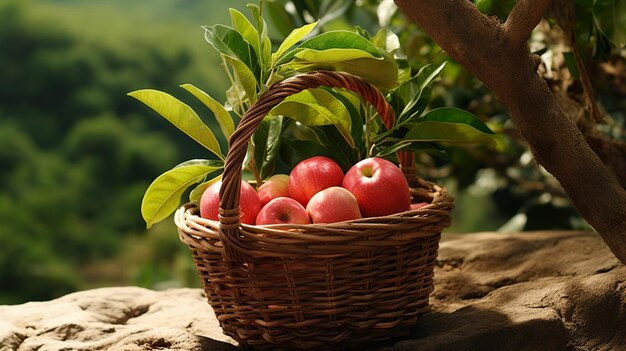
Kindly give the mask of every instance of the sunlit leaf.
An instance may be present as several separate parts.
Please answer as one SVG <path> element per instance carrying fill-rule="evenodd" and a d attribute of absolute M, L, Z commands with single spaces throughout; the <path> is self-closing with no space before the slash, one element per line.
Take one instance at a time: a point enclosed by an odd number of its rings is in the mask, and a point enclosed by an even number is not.
<path fill-rule="evenodd" d="M 248 42 L 254 49 L 258 57 L 261 53 L 261 47 L 259 39 L 259 34 L 256 29 L 244 14 L 234 8 L 230 8 L 229 11 L 233 28 L 236 31 L 242 36 L 244 40 Z"/>
<path fill-rule="evenodd" d="M 226 109 L 209 95 L 203 91 L 196 87 L 190 84 L 185 84 L 180 86 L 192 94 L 211 110 L 219 124 L 222 131 L 227 140 L 229 139 L 234 130 L 234 122 L 232 118 Z"/>
<path fill-rule="evenodd" d="M 397 87 L 398 77 L 398 68 L 395 60 L 389 53 L 381 53 L 385 59 L 380 60 L 376 58 L 360 58 L 344 61 L 316 63 L 297 59 L 283 66 L 283 69 L 289 71 L 306 72 L 318 70 L 334 70 L 349 73 L 360 77 L 379 87 L 387 89 L 391 89 Z"/>
<path fill-rule="evenodd" d="M 214 134 L 201 120 L 191 107 L 190 107 L 174 97 L 164 92 L 149 89 L 135 91 L 128 94 L 130 96 L 142 102 L 154 110 L 169 121 L 175 126 L 221 159 L 225 159 L 221 151 L 220 146 Z"/>
<path fill-rule="evenodd" d="M 371 39 L 371 41 L 375 46 L 393 54 L 400 49 L 400 42 L 398 37 L 395 33 L 390 30 L 386 28 L 381 28 Z"/>
<path fill-rule="evenodd" d="M 280 45 L 276 52 L 272 56 L 272 62 L 274 63 L 278 61 L 287 50 L 300 41 L 306 37 L 314 28 L 317 25 L 318 21 L 308 24 L 299 28 L 294 29 L 286 38 Z"/>
<path fill-rule="evenodd" d="M 323 50 L 307 49 L 297 52 L 294 57 L 303 61 L 321 64 L 328 63 L 333 63 L 363 58 L 376 58 L 369 53 L 360 49 L 340 48 L 332 48 Z"/>
<path fill-rule="evenodd" d="M 347 49 L 351 49 L 364 52 L 358 55 L 362 55 L 354 58 L 362 57 L 367 54 L 372 58 L 383 59 L 382 55 L 374 45 L 365 38 L 356 33 L 347 31 L 332 31 L 317 35 L 301 43 L 301 44 L 284 55 L 278 64 L 284 64 L 294 59 L 298 53 L 306 50 L 311 51 L 317 51 Z M 322 58 L 326 59 L 323 55 Z"/>
<path fill-rule="evenodd" d="M 259 62 L 261 67 L 263 68 L 261 76 L 264 74 L 265 70 L 269 65 L 271 58 L 271 42 L 268 35 L 268 28 L 263 16 L 260 6 L 256 4 L 251 3 L 246 5 L 246 6 L 251 13 L 253 17 L 256 24 L 257 31 L 259 34 L 259 39 L 260 51 L 258 51 Z M 266 77 L 261 77 L 262 82 Z"/>
<path fill-rule="evenodd" d="M 348 111 L 341 101 L 328 92 L 322 89 L 308 89 L 296 94 L 289 96 L 271 110 L 268 115 L 272 116 L 283 115 L 310 126 L 335 125 L 342 135 L 351 146 L 354 146 L 354 141 L 351 136 L 351 119 Z"/>
<path fill-rule="evenodd" d="M 141 211 L 148 228 L 171 215 L 179 206 L 182 194 L 192 185 L 200 182 L 210 173 L 220 168 L 206 165 L 196 164 L 178 167 L 164 173 L 152 182 L 145 194 L 141 206 Z"/>
<path fill-rule="evenodd" d="M 229 57 L 225 57 L 225 60 L 232 66 L 235 75 L 236 83 L 241 85 L 245 93 L 245 97 L 252 103 L 256 101 L 258 89 L 257 88 L 257 84 L 258 82 L 253 72 L 245 64 L 238 60 Z"/>

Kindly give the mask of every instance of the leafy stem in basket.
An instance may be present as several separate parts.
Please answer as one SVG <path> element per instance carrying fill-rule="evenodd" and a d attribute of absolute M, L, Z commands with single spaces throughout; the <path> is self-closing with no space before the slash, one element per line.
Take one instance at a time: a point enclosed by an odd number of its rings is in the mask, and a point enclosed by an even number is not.
<path fill-rule="evenodd" d="M 190 188 L 189 201 L 197 201 L 206 187 L 220 178 L 228 150 L 223 150 L 239 122 L 262 94 L 275 84 L 293 76 L 316 70 L 340 71 L 366 80 L 385 94 L 395 113 L 395 123 L 386 125 L 363 98 L 344 89 L 321 87 L 305 90 L 287 97 L 271 109 L 251 138 L 243 166 L 247 174 L 252 174 L 258 185 L 273 174 L 278 166 L 289 167 L 307 157 L 322 155 L 333 157 L 345 170 L 361 159 L 371 156 L 393 157 L 395 151 L 420 149 L 435 150 L 433 142 L 465 143 L 477 140 L 498 145 L 497 136 L 474 115 L 449 109 L 427 111 L 431 86 L 445 65 L 427 65 L 414 75 L 406 60 L 399 56 L 399 42 L 394 33 L 385 28 L 372 37 L 363 29 L 325 31 L 312 35 L 319 22 L 314 22 L 292 30 L 273 53 L 267 25 L 263 18 L 264 1 L 247 6 L 251 20 L 239 10 L 230 9 L 231 25 L 216 24 L 203 27 L 205 40 L 219 55 L 231 85 L 221 99 L 216 99 L 190 83 L 180 87 L 205 105 L 213 119 L 204 119 L 187 104 L 167 93 L 149 89 L 138 90 L 128 94 L 148 106 L 207 149 L 209 160 L 182 164 L 165 173 L 150 184 L 142 201 L 142 215 L 148 227 L 170 215 Z"/>

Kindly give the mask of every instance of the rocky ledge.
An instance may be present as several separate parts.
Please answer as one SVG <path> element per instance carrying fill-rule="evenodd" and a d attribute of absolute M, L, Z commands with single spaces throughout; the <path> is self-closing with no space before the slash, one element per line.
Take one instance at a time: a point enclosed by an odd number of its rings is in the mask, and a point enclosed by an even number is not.
<path fill-rule="evenodd" d="M 444 235 L 435 274 L 435 290 L 431 297 L 432 310 L 421 318 L 413 336 L 384 347 L 379 351 L 423 350 L 626 350 L 626 268 L 618 262 L 595 233 L 579 232 L 532 232 L 511 234 L 495 233 L 481 233 L 462 235 Z M 235 342 L 223 335 L 200 289 L 182 289 L 155 291 L 134 287 L 118 287 L 78 292 L 50 301 L 0 307 L 0 351 L 105 350 L 202 350 L 206 351 L 237 350 Z"/>

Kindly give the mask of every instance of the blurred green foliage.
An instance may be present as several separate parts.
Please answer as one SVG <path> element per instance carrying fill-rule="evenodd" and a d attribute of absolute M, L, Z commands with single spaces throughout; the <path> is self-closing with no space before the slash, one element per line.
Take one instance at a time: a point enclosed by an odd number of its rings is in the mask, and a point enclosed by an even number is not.
<path fill-rule="evenodd" d="M 204 43 L 201 25 L 228 20 L 227 3 L 191 1 L 32 1 L 10 0 L 0 3 L 0 182 L 0 304 L 52 298 L 74 290 L 113 283 L 149 286 L 169 281 L 175 284 L 197 285 L 197 278 L 190 274 L 191 258 L 186 248 L 179 244 L 173 224 L 166 224 L 147 233 L 139 211 L 142 196 L 150 181 L 165 170 L 190 157 L 206 157 L 203 149 L 172 130 L 168 124 L 152 116 L 125 93 L 147 86 L 175 92 L 181 83 L 192 83 L 218 96 L 223 95 L 226 79 L 218 68 L 219 60 Z"/>

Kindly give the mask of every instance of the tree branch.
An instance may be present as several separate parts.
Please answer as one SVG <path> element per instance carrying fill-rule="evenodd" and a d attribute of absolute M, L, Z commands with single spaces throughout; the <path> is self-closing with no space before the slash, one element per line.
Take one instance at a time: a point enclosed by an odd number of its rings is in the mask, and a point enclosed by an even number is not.
<path fill-rule="evenodd" d="M 503 30 L 513 45 L 518 46 L 525 45 L 530 35 L 530 34 L 539 23 L 543 15 L 549 7 L 552 1 L 550 0 L 519 0 L 515 5 L 503 25 Z"/>
<path fill-rule="evenodd" d="M 520 0 L 514 15 L 509 17 L 507 34 L 503 36 L 504 28 L 500 23 L 481 14 L 470 1 L 446 0 L 395 0 L 397 6 L 436 41 L 448 54 L 489 87 L 506 106 L 521 136 L 527 141 L 536 160 L 558 180 L 578 211 L 601 236 L 618 259 L 626 265 L 626 191 L 610 173 L 600 159 L 591 149 L 580 131 L 561 109 L 544 80 L 539 77 L 535 59 L 526 46 L 511 45 L 511 37 L 521 41 L 522 33 L 530 33 L 541 17 L 539 13 L 548 1 L 539 1 L 543 5 L 529 11 L 526 24 L 520 23 L 526 20 L 522 15 L 530 5 L 530 1 Z"/>

